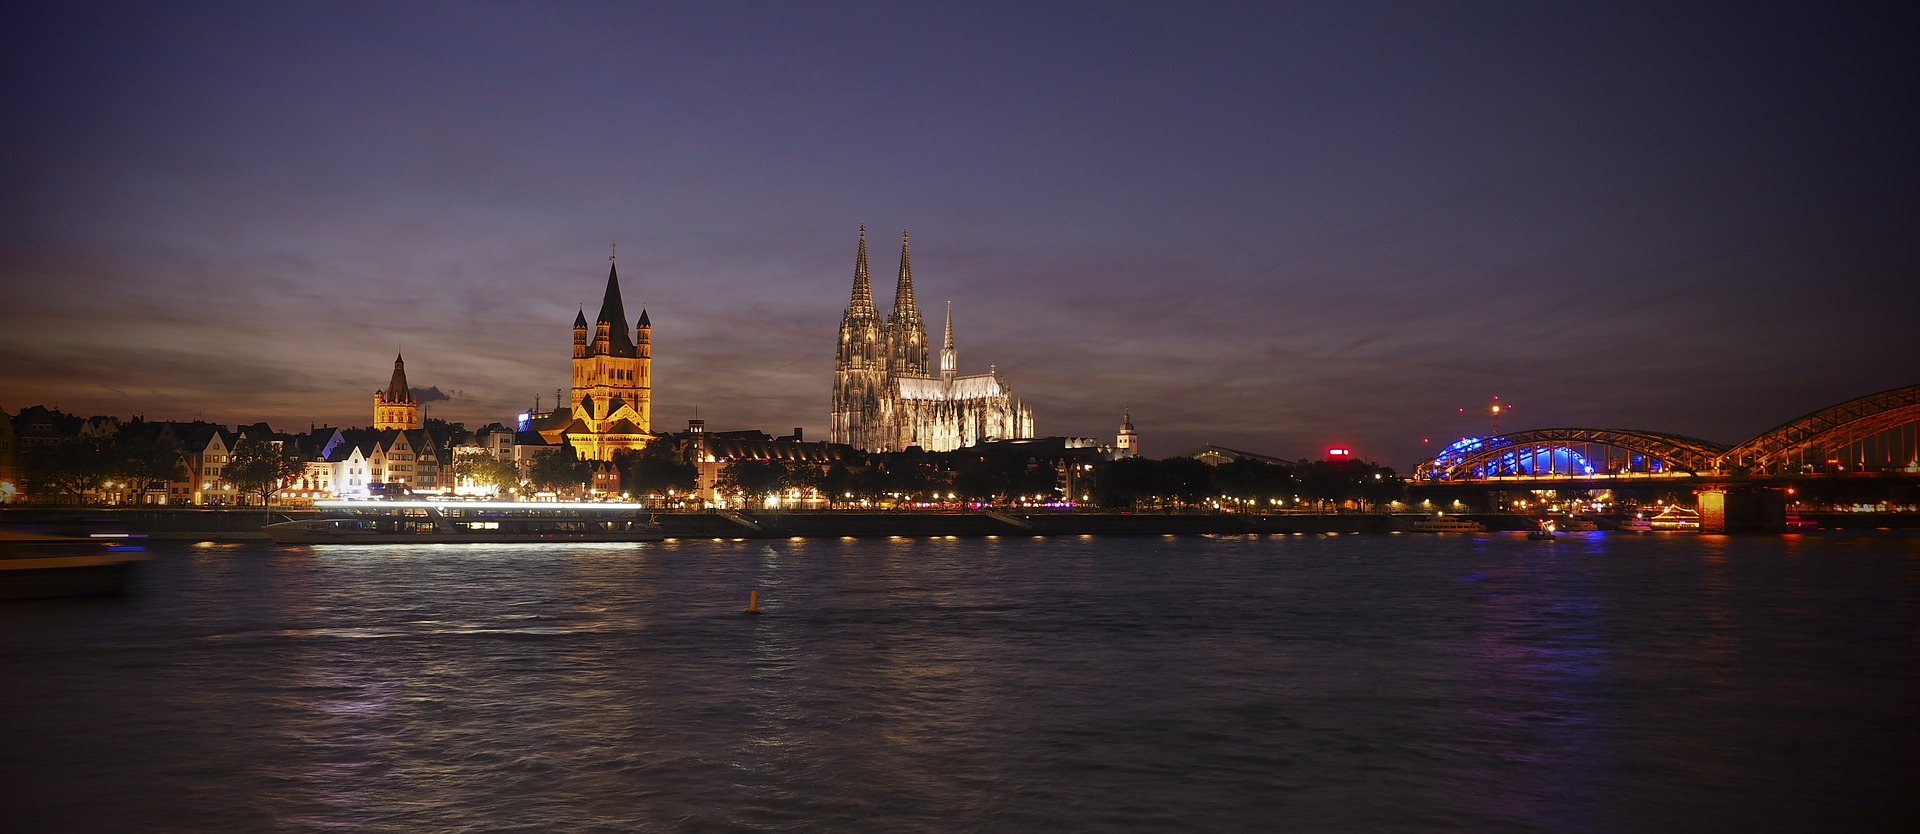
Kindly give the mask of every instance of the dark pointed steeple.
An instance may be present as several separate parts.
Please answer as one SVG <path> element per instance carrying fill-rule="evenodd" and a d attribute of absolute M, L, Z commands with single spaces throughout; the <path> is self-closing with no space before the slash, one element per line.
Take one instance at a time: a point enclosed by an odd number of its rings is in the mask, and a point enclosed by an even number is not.
<path fill-rule="evenodd" d="M 625 315 L 618 282 L 616 265 L 611 264 L 602 306 L 596 320 L 596 333 L 599 326 L 606 325 L 608 341 L 605 349 L 606 355 L 631 358 L 636 356 L 635 348 Z"/>
<path fill-rule="evenodd" d="M 403 358 L 397 353 L 390 383 L 385 393 L 385 402 L 390 403 L 412 403 L 413 399 L 405 375 Z"/>

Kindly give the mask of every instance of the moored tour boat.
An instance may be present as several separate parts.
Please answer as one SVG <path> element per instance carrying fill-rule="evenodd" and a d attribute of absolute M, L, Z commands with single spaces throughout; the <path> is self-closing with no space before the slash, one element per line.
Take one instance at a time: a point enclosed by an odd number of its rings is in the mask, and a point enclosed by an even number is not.
<path fill-rule="evenodd" d="M 1480 523 L 1467 519 L 1457 517 L 1449 518 L 1442 515 L 1437 515 L 1433 517 L 1425 517 L 1415 520 L 1412 525 L 1412 531 L 1417 532 L 1444 533 L 1468 533 L 1479 532 L 1484 529 Z"/>
<path fill-rule="evenodd" d="M 145 560 L 144 547 L 127 543 L 126 537 L 84 538 L 0 530 L 0 599 L 19 599 L 123 594 L 135 565 Z"/>
<path fill-rule="evenodd" d="M 376 544 L 578 542 L 641 542 L 662 540 L 664 534 L 641 504 L 606 502 L 567 502 L 437 501 L 408 498 L 404 500 L 331 500 L 314 502 L 325 513 L 320 517 L 267 524 L 263 531 L 277 544 Z"/>
<path fill-rule="evenodd" d="M 1698 513 L 1692 509 L 1676 506 L 1668 506 L 1660 513 L 1648 520 L 1650 528 L 1654 531 L 1667 532 L 1698 532 L 1701 528 Z"/>

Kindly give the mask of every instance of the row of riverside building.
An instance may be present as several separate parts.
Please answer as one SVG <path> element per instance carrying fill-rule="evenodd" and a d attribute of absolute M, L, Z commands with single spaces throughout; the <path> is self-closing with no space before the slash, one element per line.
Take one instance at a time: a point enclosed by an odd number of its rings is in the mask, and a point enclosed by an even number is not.
<path fill-rule="evenodd" d="M 864 227 L 857 248 L 853 296 L 840 327 L 828 442 L 805 442 L 799 429 L 779 439 L 758 431 L 708 433 L 697 419 L 682 433 L 652 431 L 652 323 L 644 308 L 630 328 L 612 258 L 599 314 L 590 325 L 582 308 L 573 322 L 571 395 L 548 410 L 522 412 L 511 427 L 497 422 L 469 432 L 452 424 L 423 425 L 421 405 L 407 383 L 404 358 L 396 356 L 388 385 L 373 394 L 371 428 L 312 426 L 304 433 L 274 432 L 265 422 L 231 428 L 213 423 L 85 418 L 36 405 L 0 422 L 0 501 L 10 500 L 20 479 L 19 456 L 26 450 L 75 438 L 119 441 L 177 453 L 178 465 L 170 478 L 139 483 L 108 479 L 88 497 L 106 503 L 229 505 L 249 501 L 222 471 L 244 439 L 266 440 L 303 462 L 276 499 L 295 503 L 322 498 L 360 498 L 396 486 L 423 493 L 459 493 L 470 489 L 452 476 L 450 466 L 459 454 L 482 453 L 525 469 L 541 453 L 567 448 L 590 468 L 581 493 L 621 495 L 614 455 L 666 440 L 686 446 L 698 472 L 700 501 L 725 506 L 719 487 L 728 464 L 745 459 L 827 467 L 878 454 L 1011 445 L 1037 453 L 1047 448 L 1076 458 L 1138 456 L 1139 438 L 1127 416 L 1112 446 L 1084 438 L 1034 438 L 1032 411 L 1015 397 L 997 370 L 973 376 L 959 375 L 950 303 L 937 374 L 931 366 L 925 328 L 915 302 L 910 257 L 904 232 L 893 313 L 883 322 L 873 304 Z"/>

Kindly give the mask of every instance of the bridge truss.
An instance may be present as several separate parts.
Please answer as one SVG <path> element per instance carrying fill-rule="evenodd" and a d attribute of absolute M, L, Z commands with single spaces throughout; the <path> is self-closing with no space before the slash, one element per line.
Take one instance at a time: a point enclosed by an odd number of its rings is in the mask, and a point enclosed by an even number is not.
<path fill-rule="evenodd" d="M 1726 447 L 1702 439 L 1666 433 L 1637 430 L 1570 428 L 1528 430 L 1485 438 L 1468 438 L 1415 469 L 1416 480 L 1457 480 L 1516 475 L 1534 476 L 1616 474 L 1624 471 L 1697 473 L 1707 471 L 1716 457 L 1725 453 Z M 1599 457 L 1592 453 L 1595 446 L 1602 447 Z"/>
<path fill-rule="evenodd" d="M 1721 475 L 1742 471 L 1754 474 L 1781 473 L 1796 458 L 1830 454 L 1904 426 L 1920 423 L 1920 384 L 1864 396 L 1811 413 L 1733 447 L 1698 438 L 1641 430 L 1569 428 L 1542 429 L 1461 440 L 1415 469 L 1415 479 L 1463 481 L 1512 476 L 1571 477 L 1634 473 Z M 1911 455 L 1913 443 L 1908 441 L 1905 448 Z"/>
<path fill-rule="evenodd" d="M 1826 455 L 1882 433 L 1920 420 L 1920 384 L 1885 391 L 1851 400 L 1802 416 L 1732 448 L 1714 461 L 1714 469 L 1725 470 L 1744 467 L 1754 472 L 1777 472 L 1787 467 L 1795 457 L 1805 460 L 1811 454 L 1822 461 Z"/>

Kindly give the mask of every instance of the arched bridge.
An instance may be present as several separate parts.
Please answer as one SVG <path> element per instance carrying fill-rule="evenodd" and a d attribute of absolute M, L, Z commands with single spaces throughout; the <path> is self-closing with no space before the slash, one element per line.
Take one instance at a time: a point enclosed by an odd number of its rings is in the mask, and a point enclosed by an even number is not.
<path fill-rule="evenodd" d="M 1715 470 L 1730 470 L 1740 466 L 1758 472 L 1779 472 L 1797 459 L 1803 461 L 1812 453 L 1823 455 L 1920 420 L 1920 385 L 1912 385 L 1861 397 L 1808 414 L 1731 448 L 1714 461 Z"/>
<path fill-rule="evenodd" d="M 1865 396 L 1810 413 L 1732 447 L 1702 439 L 1655 431 L 1575 428 L 1542 429 L 1460 440 L 1414 470 L 1417 481 L 1471 481 L 1505 477 L 1566 478 L 1576 479 L 1620 475 L 1681 477 L 1706 475 L 1779 474 L 1813 461 L 1824 466 L 1832 454 L 1920 422 L 1920 384 Z M 1898 448 L 1903 463 L 1915 456 L 1915 439 L 1896 437 L 1886 456 Z"/>

